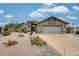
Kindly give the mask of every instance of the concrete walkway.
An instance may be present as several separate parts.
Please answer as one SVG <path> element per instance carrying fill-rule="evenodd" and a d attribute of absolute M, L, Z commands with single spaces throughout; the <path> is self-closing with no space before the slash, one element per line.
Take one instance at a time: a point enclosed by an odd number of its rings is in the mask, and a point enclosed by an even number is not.
<path fill-rule="evenodd" d="M 43 40 L 47 41 L 48 44 L 53 48 L 54 48 L 58 51 L 63 55 L 68 56 L 78 56 L 79 54 L 79 37 L 75 36 L 72 34 L 38 34 Z"/>

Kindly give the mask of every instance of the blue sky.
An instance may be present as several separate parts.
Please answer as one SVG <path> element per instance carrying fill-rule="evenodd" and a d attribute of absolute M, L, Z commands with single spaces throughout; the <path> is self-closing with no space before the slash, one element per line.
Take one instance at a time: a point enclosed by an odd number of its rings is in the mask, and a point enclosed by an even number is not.
<path fill-rule="evenodd" d="M 48 17 L 53 16 L 55 16 L 61 19 L 62 20 L 66 21 L 70 23 L 77 24 L 79 23 L 79 4 L 77 3 L 64 3 L 66 4 L 62 3 L 53 3 L 55 4 L 51 3 L 15 3 L 17 4 L 13 3 L 15 4 L 11 3 L 0 3 L 0 24 L 8 23 L 9 22 L 25 22 L 31 20 L 41 20 Z"/>

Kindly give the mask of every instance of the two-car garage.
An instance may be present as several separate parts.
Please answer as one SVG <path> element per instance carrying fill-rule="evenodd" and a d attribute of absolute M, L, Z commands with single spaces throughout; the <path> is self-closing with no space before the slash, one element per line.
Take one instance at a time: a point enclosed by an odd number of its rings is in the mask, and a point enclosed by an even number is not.
<path fill-rule="evenodd" d="M 44 25 L 46 26 L 42 26 L 42 33 L 45 34 L 59 34 L 63 31 L 62 30 L 61 26 L 51 25 Z"/>

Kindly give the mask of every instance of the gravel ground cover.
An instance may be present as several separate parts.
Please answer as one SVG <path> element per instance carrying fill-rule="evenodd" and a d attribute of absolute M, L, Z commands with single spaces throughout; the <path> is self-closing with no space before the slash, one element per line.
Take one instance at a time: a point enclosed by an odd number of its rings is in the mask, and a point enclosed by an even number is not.
<path fill-rule="evenodd" d="M 0 34 L 0 56 L 59 56 L 59 54 L 53 49 L 52 49 L 46 44 L 42 46 L 39 46 L 31 45 L 30 41 L 30 37 L 29 33 L 25 34 L 27 33 L 18 33 L 14 32 L 13 34 L 12 32 L 10 36 L 1 36 Z M 2 44 L 7 41 L 10 40 L 15 40 L 19 43 L 13 46 L 6 47 L 6 45 Z M 22 34 L 25 36 L 23 37 L 18 37 L 18 34 Z M 34 34 L 33 34 L 34 36 L 36 35 Z"/>

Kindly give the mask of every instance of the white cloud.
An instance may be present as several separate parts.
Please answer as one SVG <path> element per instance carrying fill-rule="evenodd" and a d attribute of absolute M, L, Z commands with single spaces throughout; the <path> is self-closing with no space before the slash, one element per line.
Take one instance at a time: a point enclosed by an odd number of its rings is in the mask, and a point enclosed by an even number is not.
<path fill-rule="evenodd" d="M 41 13 L 45 13 L 48 12 L 48 8 L 40 8 L 36 10 Z"/>
<path fill-rule="evenodd" d="M 47 6 L 55 5 L 52 3 L 43 3 L 45 5 L 49 5 Z"/>
<path fill-rule="evenodd" d="M 38 12 L 43 13 L 50 13 L 48 12 L 55 13 L 65 13 L 69 11 L 69 9 L 63 5 L 62 6 L 58 6 L 51 8 L 41 8 L 37 9 Z"/>
<path fill-rule="evenodd" d="M 61 13 L 59 14 L 63 13 L 62 14 L 70 12 L 69 11 L 69 9 L 63 5 L 57 6 L 55 5 L 53 6 L 53 4 L 49 4 L 50 3 L 46 4 L 46 3 L 41 7 L 34 11 L 29 14 L 30 17 L 40 17 L 38 16 L 43 17 L 47 15 L 45 14 L 52 13 Z M 48 6 L 50 6 L 51 5 L 54 7 L 49 7 Z M 46 5 L 47 7 L 46 7 L 42 7 Z"/>
<path fill-rule="evenodd" d="M 68 19 L 76 20 L 77 18 L 77 16 L 67 16 Z"/>
<path fill-rule="evenodd" d="M 33 11 L 33 12 L 29 14 L 32 18 L 35 17 L 41 17 L 45 16 L 41 13 L 37 11 Z"/>
<path fill-rule="evenodd" d="M 73 9 L 77 11 L 79 11 L 79 6 L 73 6 Z"/>
<path fill-rule="evenodd" d="M 0 14 L 4 13 L 4 10 L 0 10 Z"/>
<path fill-rule="evenodd" d="M 69 11 L 69 9 L 63 5 L 61 6 L 57 6 L 53 8 L 51 8 L 50 7 L 49 12 L 60 13 L 65 13 Z"/>
<path fill-rule="evenodd" d="M 11 15 L 7 15 L 3 18 L 8 19 L 10 19 L 14 17 Z"/>

